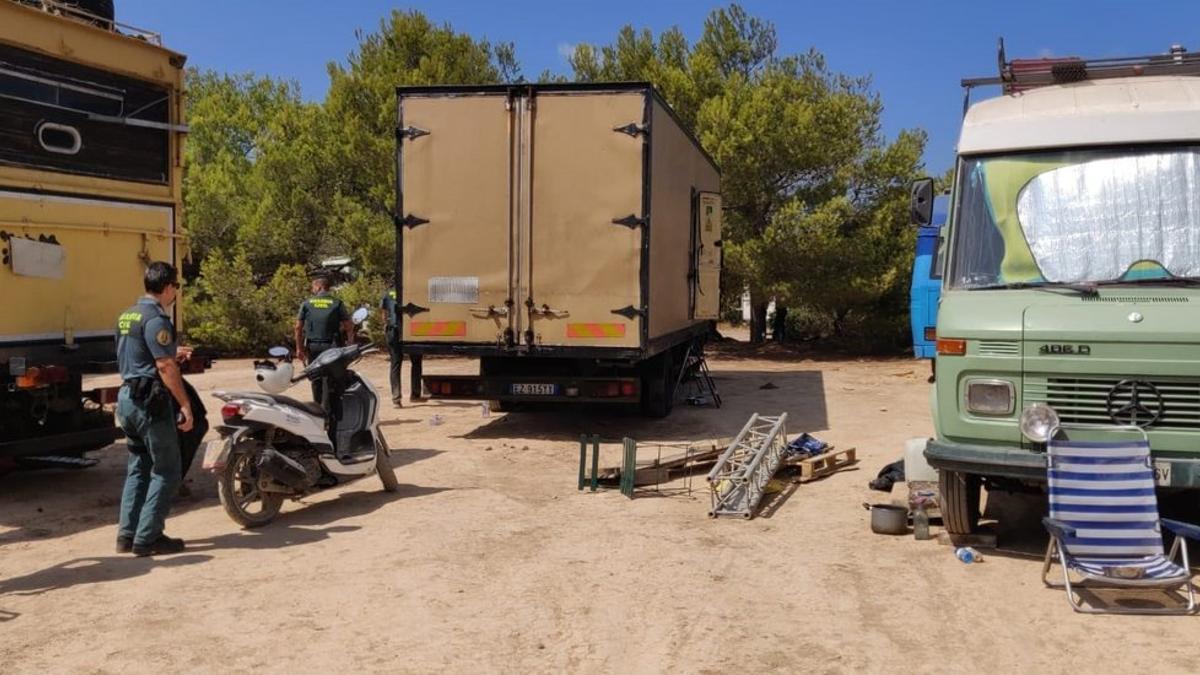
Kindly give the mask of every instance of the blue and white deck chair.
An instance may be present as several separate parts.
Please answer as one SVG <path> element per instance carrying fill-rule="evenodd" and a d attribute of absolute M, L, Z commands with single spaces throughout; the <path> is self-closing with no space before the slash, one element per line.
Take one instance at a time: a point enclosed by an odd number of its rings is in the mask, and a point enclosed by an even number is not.
<path fill-rule="evenodd" d="M 1049 505 L 1049 517 L 1042 520 L 1051 537 L 1041 575 L 1046 586 L 1065 588 L 1071 606 L 1078 612 L 1136 614 L 1188 614 L 1196 610 L 1187 547 L 1184 538 L 1200 539 L 1200 527 L 1159 518 L 1149 441 L 1141 440 L 1101 443 L 1051 439 L 1047 446 Z M 1173 589 L 1186 588 L 1187 606 L 1143 607 L 1124 607 L 1112 604 L 1100 609 L 1081 604 L 1075 588 L 1161 590 L 1175 600 Z M 1047 578 L 1055 553 L 1063 571 L 1063 585 L 1052 583 Z M 1177 535 L 1169 556 L 1163 553 L 1162 525 Z M 1181 565 L 1174 560 L 1182 552 Z"/>

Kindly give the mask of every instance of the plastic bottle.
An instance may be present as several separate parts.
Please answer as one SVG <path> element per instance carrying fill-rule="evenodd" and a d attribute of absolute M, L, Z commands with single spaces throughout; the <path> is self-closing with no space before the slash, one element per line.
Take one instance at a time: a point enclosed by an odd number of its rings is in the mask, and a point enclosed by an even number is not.
<path fill-rule="evenodd" d="M 923 504 L 917 506 L 916 510 L 913 516 L 913 526 L 914 536 L 916 540 L 927 540 L 931 538 L 929 527 L 929 518 L 927 513 Z"/>
<path fill-rule="evenodd" d="M 481 418 L 486 418 L 490 417 L 490 408 L 489 403 L 485 401 L 480 403 L 481 414 Z"/>
<path fill-rule="evenodd" d="M 962 562 L 966 564 L 981 562 L 983 558 L 980 553 L 971 547 L 960 547 L 955 550 L 956 557 Z"/>
<path fill-rule="evenodd" d="M 431 417 L 427 420 L 430 426 L 438 426 L 442 424 L 444 420 L 440 414 L 436 414 Z"/>

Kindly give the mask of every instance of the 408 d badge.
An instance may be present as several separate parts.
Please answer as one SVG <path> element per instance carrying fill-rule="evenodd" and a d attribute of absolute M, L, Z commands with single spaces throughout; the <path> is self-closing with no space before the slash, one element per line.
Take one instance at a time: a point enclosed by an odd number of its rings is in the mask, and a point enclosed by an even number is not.
<path fill-rule="evenodd" d="M 1090 345 L 1056 344 L 1044 344 L 1039 349 L 1039 354 L 1044 355 L 1066 355 L 1091 356 L 1091 349 Z"/>

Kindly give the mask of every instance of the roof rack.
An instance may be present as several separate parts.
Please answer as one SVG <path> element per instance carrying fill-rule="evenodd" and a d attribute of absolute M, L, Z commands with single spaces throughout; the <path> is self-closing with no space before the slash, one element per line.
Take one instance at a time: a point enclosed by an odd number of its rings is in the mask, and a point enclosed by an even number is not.
<path fill-rule="evenodd" d="M 163 46 L 162 36 L 158 33 L 137 27 L 91 13 L 73 4 L 69 4 L 60 0 L 18 0 L 20 4 L 26 5 L 42 11 L 90 24 L 130 38 L 144 41 L 159 47 Z"/>
<path fill-rule="evenodd" d="M 979 86 L 1000 85 L 1006 95 L 1044 86 L 1091 80 L 1157 75 L 1200 75 L 1200 53 L 1190 53 L 1181 45 L 1172 45 L 1168 53 L 1144 56 L 1091 59 L 1068 57 L 1006 60 L 1004 41 L 1001 37 L 998 48 L 999 76 L 962 79 L 961 84 L 969 95 L 970 89 Z"/>

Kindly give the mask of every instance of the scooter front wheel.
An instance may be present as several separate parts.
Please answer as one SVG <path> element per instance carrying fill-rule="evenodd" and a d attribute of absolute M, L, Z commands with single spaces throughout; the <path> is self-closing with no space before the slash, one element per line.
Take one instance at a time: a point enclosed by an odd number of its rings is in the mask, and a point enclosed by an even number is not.
<path fill-rule="evenodd" d="M 399 484 L 387 450 L 382 443 L 377 441 L 376 445 L 377 449 L 376 466 L 380 478 L 385 492 L 394 492 L 398 490 Z"/>
<path fill-rule="evenodd" d="M 242 453 L 230 457 L 218 480 L 218 497 L 225 511 L 232 520 L 245 528 L 253 528 L 265 525 L 272 521 L 279 512 L 283 502 L 283 495 L 261 492 L 258 487 L 258 470 L 250 454 Z"/>

